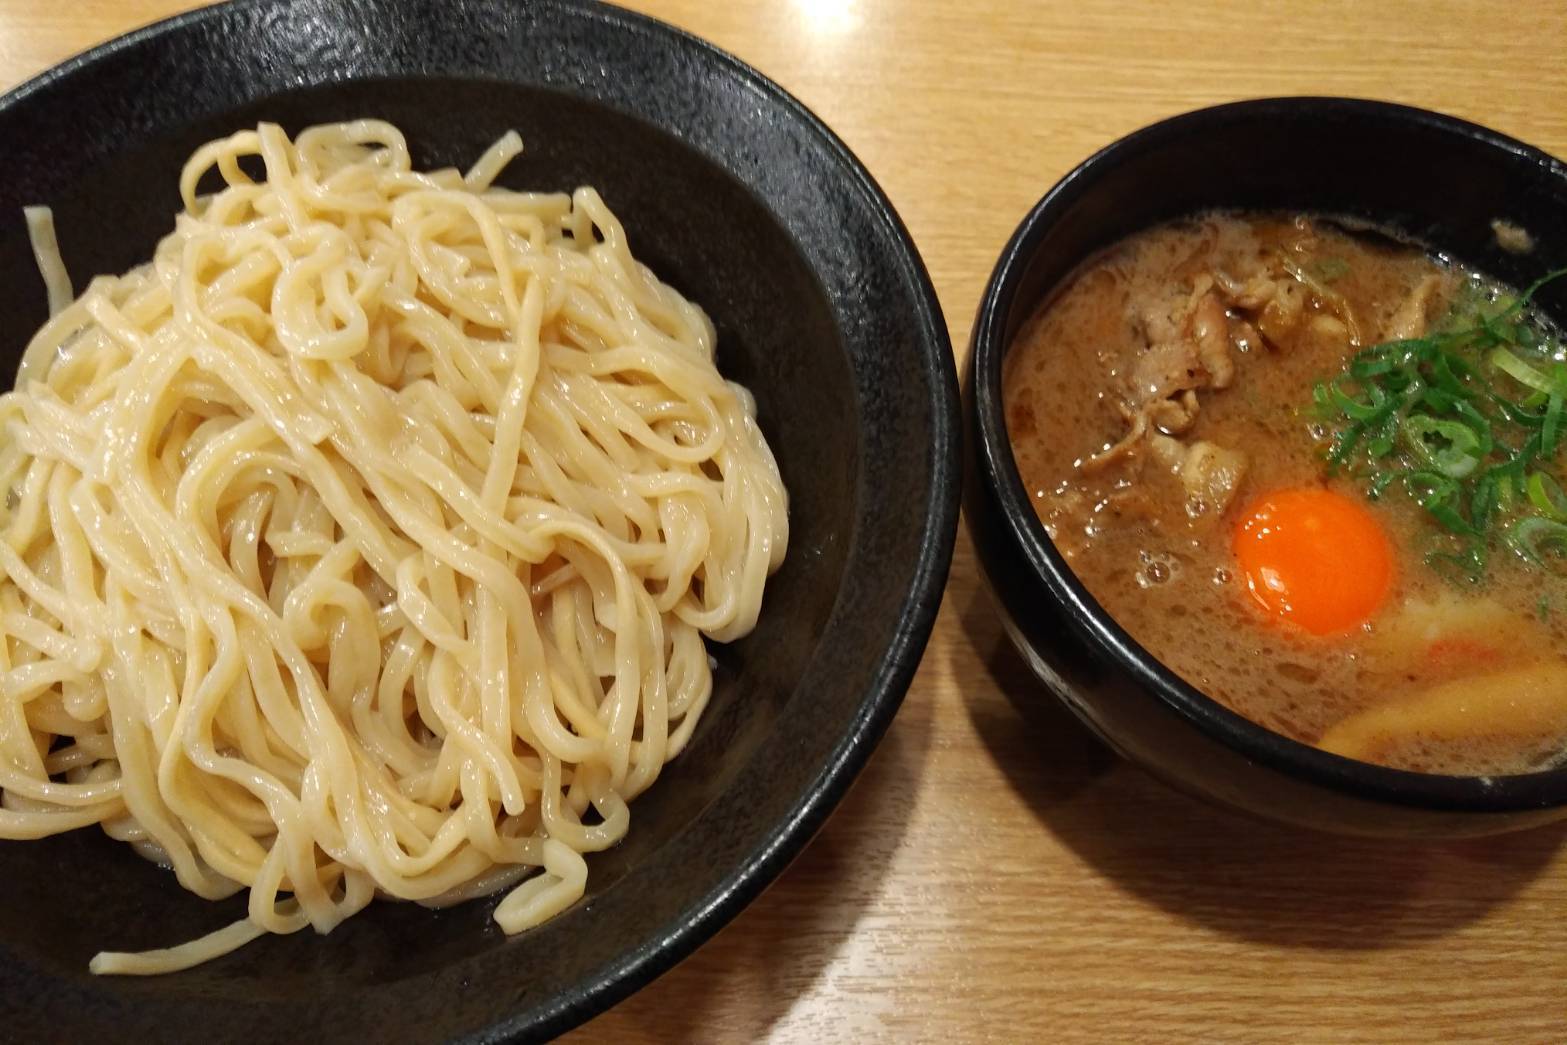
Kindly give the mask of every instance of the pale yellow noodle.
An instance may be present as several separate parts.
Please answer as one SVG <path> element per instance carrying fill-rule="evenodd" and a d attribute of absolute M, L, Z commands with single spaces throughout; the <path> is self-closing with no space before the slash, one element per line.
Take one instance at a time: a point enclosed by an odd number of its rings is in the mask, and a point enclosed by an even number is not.
<path fill-rule="evenodd" d="M 69 277 L 60 253 L 51 208 L 39 206 L 24 207 L 24 217 L 34 249 L 35 260 L 45 284 L 49 314 L 51 318 L 63 311 L 74 297 Z"/>
<path fill-rule="evenodd" d="M 630 827 L 630 801 L 688 741 L 713 687 L 703 635 L 724 642 L 748 633 L 787 544 L 787 498 L 747 391 L 719 377 L 708 317 L 633 258 L 622 225 L 595 192 L 521 193 L 492 187 L 523 142 L 508 132 L 467 171 L 414 171 L 403 134 L 386 122 L 363 120 L 287 134 L 268 123 L 201 147 L 179 178 L 185 208 L 147 266 L 95 281 L 73 302 L 46 211 L 28 211 L 52 312 L 26 350 L 15 390 L 0 400 L 0 838 L 35 838 L 93 823 L 171 869 L 184 887 L 213 900 L 249 889 L 247 919 L 166 951 L 99 954 L 94 973 L 149 974 L 189 968 L 268 932 L 327 931 L 378 895 L 440 906 L 507 889 L 493 916 L 510 933 L 557 915 L 584 894 L 588 853 L 615 845 Z"/>

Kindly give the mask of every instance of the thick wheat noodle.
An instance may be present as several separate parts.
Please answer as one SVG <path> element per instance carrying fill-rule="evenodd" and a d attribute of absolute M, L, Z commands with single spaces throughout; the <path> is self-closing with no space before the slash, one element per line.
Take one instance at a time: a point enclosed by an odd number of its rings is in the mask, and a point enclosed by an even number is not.
<path fill-rule="evenodd" d="M 0 786 L 0 838 L 30 839 L 93 824 L 171 868 L 183 887 L 211 900 L 249 889 L 248 919 L 167 950 L 97 955 L 94 973 L 148 974 L 189 968 L 268 932 L 327 931 L 379 895 L 440 906 L 509 888 L 493 915 L 507 933 L 539 924 L 583 895 L 587 853 L 616 844 L 629 828 L 629 803 L 687 743 L 713 687 L 704 636 L 726 642 L 749 632 L 787 543 L 787 497 L 746 391 L 717 374 L 712 323 L 632 257 L 621 225 L 595 192 L 521 193 L 491 187 L 522 141 L 508 133 L 467 171 L 415 172 L 401 132 L 368 120 L 309 128 L 293 140 L 268 123 L 201 147 L 181 173 L 184 210 L 149 264 L 72 296 L 47 210 L 27 214 L 54 315 L 26 348 L 14 391 L 0 398 Z"/>

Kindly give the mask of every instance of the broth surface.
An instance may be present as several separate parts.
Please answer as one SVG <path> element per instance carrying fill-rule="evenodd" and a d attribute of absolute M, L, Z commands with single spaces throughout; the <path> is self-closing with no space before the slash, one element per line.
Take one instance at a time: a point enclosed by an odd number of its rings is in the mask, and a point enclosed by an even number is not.
<path fill-rule="evenodd" d="M 1481 585 L 1455 585 L 1423 561 L 1438 536 L 1427 513 L 1408 496 L 1367 497 L 1365 482 L 1325 467 L 1328 431 L 1313 406 L 1313 388 L 1364 345 L 1423 334 L 1482 281 L 1417 249 L 1321 219 L 1216 213 L 1132 236 L 1083 266 L 1023 326 L 1005 364 L 1006 423 L 1024 485 L 1045 528 L 1088 590 L 1136 640 L 1195 687 L 1269 729 L 1358 758 L 1419 771 L 1482 775 L 1529 771 L 1557 760 L 1567 738 L 1567 664 L 1560 655 L 1567 602 L 1552 606 L 1559 582 L 1509 556 L 1496 556 Z M 1233 547 L 1236 523 L 1259 494 L 1286 489 L 1328 490 L 1366 505 L 1395 554 L 1390 588 L 1368 620 L 1342 633 L 1318 636 L 1264 614 L 1240 575 Z M 1205 352 L 1218 330 L 1229 353 Z"/>

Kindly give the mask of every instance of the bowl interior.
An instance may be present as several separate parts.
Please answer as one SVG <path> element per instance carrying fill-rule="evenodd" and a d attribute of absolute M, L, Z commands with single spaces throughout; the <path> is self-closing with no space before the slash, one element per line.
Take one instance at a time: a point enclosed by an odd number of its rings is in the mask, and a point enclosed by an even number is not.
<path fill-rule="evenodd" d="M 923 268 L 886 201 L 835 138 L 774 86 L 699 42 L 635 16 L 571 3 L 433 5 L 421 12 L 388 3 L 258 3 L 219 9 L 145 34 L 0 101 L 0 139 L 12 144 L 0 188 L 0 372 L 10 374 L 45 305 L 18 208 L 37 202 L 53 206 L 62 249 L 78 290 L 93 273 L 119 272 L 146 259 L 174 219 L 180 164 L 201 142 L 268 119 L 288 128 L 365 115 L 391 120 L 406 133 L 419 166 L 466 165 L 506 129 L 518 129 L 527 147 L 501 180 L 507 187 L 564 190 L 592 183 L 626 224 L 634 253 L 715 320 L 721 372 L 751 389 L 790 494 L 791 548 L 750 637 L 712 650 L 719 663 L 713 700 L 689 747 L 634 804 L 628 839 L 590 860 L 587 899 L 547 924 L 509 940 L 490 921 L 491 900 L 433 913 L 409 904 L 378 904 L 326 936 L 267 937 L 226 958 L 173 977 L 93 979 L 86 968 L 95 950 L 170 946 L 244 916 L 243 896 L 212 905 L 180 890 L 171 876 L 91 829 L 33 843 L 0 843 L 0 867 L 13 892 L 0 911 L 0 1015 L 14 1034 L 72 1038 L 213 1029 L 263 1040 L 295 1040 L 303 1033 L 429 1038 L 556 1031 L 611 1003 L 689 951 L 766 884 L 825 816 L 897 707 L 934 617 L 955 523 L 955 390 L 945 336 Z M 898 524 L 862 527 L 872 504 Z"/>
<path fill-rule="evenodd" d="M 1008 341 L 1048 291 L 1086 258 L 1136 231 L 1211 209 L 1302 211 L 1356 219 L 1437 252 L 1512 285 L 1524 286 L 1567 264 L 1567 167 L 1532 148 L 1476 125 L 1422 110 L 1387 103 L 1335 98 L 1279 98 L 1229 104 L 1185 114 L 1145 128 L 1101 151 L 1067 176 L 1036 208 L 1009 249 L 1013 287 L 1004 322 Z M 1490 226 L 1493 219 L 1509 220 L 1532 234 L 1535 250 L 1522 255 L 1502 248 Z M 1537 301 L 1557 318 L 1567 309 L 1567 289 L 1558 282 L 1543 290 Z"/>
<path fill-rule="evenodd" d="M 1261 728 L 1211 700 L 1164 668 L 1097 604 L 1054 549 L 1024 491 L 1006 435 L 1001 395 L 1002 362 L 1020 326 L 1059 283 L 1088 258 L 1126 236 L 1163 222 L 1217 208 L 1316 213 L 1364 222 L 1516 286 L 1526 286 L 1545 273 L 1567 267 L 1567 167 L 1534 149 L 1465 121 L 1388 103 L 1332 98 L 1281 98 L 1231 104 L 1178 116 L 1135 133 L 1096 154 L 1058 183 L 1020 225 L 994 274 L 982 304 L 974 342 L 976 408 L 983 465 L 989 472 L 1010 529 L 1051 598 L 1063 603 L 1085 649 L 1100 662 L 1131 673 L 1146 688 L 1204 730 L 1245 754 L 1300 777 L 1369 797 L 1453 809 L 1509 809 L 1567 802 L 1567 771 L 1482 779 L 1395 771 L 1330 755 Z M 1528 230 L 1536 246 L 1526 255 L 1502 249 L 1491 226 L 1499 218 Z M 1559 323 L 1567 314 L 1567 279 L 1544 287 L 1535 301 Z"/>

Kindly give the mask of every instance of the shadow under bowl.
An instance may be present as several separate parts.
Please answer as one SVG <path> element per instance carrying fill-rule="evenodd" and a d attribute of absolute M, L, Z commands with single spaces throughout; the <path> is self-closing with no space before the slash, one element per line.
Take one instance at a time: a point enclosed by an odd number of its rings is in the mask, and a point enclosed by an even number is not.
<path fill-rule="evenodd" d="M 244 896 L 211 905 L 179 889 L 172 876 L 93 830 L 0 847 L 7 899 L 0 907 L 0 1021 L 9 1037 L 36 1040 L 496 1040 L 553 1035 L 607 1007 L 691 952 L 768 884 L 820 826 L 865 761 L 900 703 L 934 622 L 954 540 L 958 502 L 958 392 L 945 325 L 922 261 L 891 205 L 849 150 L 803 106 L 755 71 L 697 39 L 642 16 L 574 0 L 409 5 L 393 0 L 263 0 L 218 6 L 155 25 L 74 59 L 0 98 L 0 317 L 0 371 L 12 372 L 29 334 L 45 319 L 45 301 L 21 217 L 24 204 L 51 204 L 74 284 L 141 264 L 173 223 L 181 163 L 201 143 L 268 119 L 294 132 L 309 124 L 361 117 L 390 119 L 406 133 L 419 166 L 465 165 L 509 128 L 527 143 L 501 184 L 557 191 L 591 183 L 623 220 L 636 255 L 712 316 L 722 372 L 750 388 L 791 497 L 791 547 L 751 636 L 720 648 L 713 700 L 687 749 L 634 805 L 629 836 L 618 848 L 590 857 L 587 897 L 565 914 L 512 939 L 490 921 L 493 899 L 437 911 L 379 902 L 329 935 L 272 936 L 189 972 L 147 979 L 90 977 L 86 963 L 96 951 L 171 946 L 244 916 Z"/>
<path fill-rule="evenodd" d="M 1405 772 L 1342 758 L 1266 730 L 1201 694 L 1139 646 L 1086 591 L 1047 536 L 1025 492 L 1005 430 L 1002 364 L 1020 326 L 1061 281 L 1092 255 L 1136 231 L 1215 208 L 1314 213 L 1360 219 L 1513 285 L 1527 285 L 1543 273 L 1567 266 L 1567 166 L 1529 146 L 1465 121 L 1399 105 L 1337 98 L 1278 98 L 1228 104 L 1175 117 L 1120 139 L 1083 163 L 1052 188 L 1020 225 L 996 264 L 979 309 L 964 381 L 966 456 L 965 519 L 1008 635 L 1046 685 L 1109 746 L 1178 788 L 1235 809 L 1312 828 L 1375 836 L 1435 837 L 1480 835 L 1520 829 L 1567 817 L 1567 770 L 1498 777 L 1463 777 Z M 1491 223 L 1501 218 L 1530 232 L 1536 247 L 1525 255 L 1500 247 Z M 1536 302 L 1559 321 L 1567 312 L 1567 289 L 1560 281 L 1543 289 Z"/>

